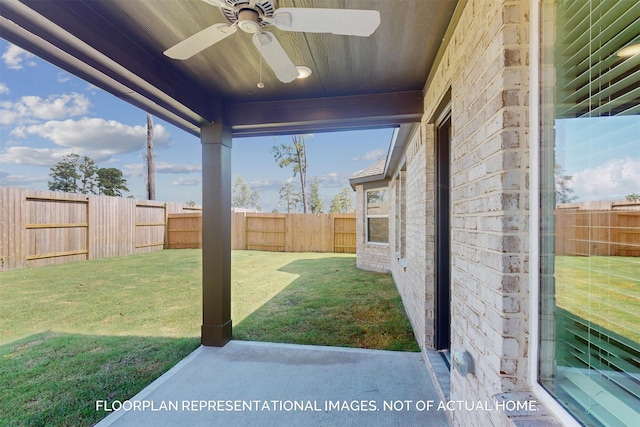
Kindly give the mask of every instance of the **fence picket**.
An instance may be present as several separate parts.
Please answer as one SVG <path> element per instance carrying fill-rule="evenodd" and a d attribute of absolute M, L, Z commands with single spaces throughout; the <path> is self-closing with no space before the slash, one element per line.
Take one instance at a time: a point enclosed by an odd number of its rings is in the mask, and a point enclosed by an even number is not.
<path fill-rule="evenodd" d="M 279 214 L 234 212 L 232 216 L 232 249 L 240 249 L 272 251 L 307 252 L 332 252 L 355 253 L 355 214 Z M 201 225 L 201 213 L 192 214 L 168 214 L 168 221 L 169 225 L 168 230 L 167 249 L 201 248 L 201 235 L 189 232 L 195 230 L 200 231 Z"/>

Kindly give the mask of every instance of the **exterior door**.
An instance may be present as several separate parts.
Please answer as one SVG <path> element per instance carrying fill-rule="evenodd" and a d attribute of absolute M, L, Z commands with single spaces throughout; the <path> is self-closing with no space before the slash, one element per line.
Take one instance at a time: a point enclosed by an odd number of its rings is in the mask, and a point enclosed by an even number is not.
<path fill-rule="evenodd" d="M 451 192 L 450 177 L 451 117 L 449 115 L 438 124 L 437 130 L 435 155 L 436 203 L 435 257 L 436 261 L 435 282 L 435 345 L 437 350 L 448 350 L 450 346 L 450 216 L 450 196 Z"/>

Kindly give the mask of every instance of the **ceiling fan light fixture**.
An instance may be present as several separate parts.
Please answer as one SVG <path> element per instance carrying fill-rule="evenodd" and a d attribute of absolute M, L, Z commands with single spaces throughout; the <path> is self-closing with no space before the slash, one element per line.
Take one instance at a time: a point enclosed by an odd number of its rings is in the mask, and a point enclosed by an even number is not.
<path fill-rule="evenodd" d="M 309 77 L 312 73 L 312 71 L 309 67 L 303 66 L 296 66 L 297 71 L 298 69 L 298 74 L 297 79 L 305 79 Z"/>
<path fill-rule="evenodd" d="M 259 21 L 259 14 L 255 10 L 249 9 L 244 9 L 239 12 L 238 17 L 238 27 L 243 31 L 250 34 L 254 34 L 260 31 L 261 27 Z"/>

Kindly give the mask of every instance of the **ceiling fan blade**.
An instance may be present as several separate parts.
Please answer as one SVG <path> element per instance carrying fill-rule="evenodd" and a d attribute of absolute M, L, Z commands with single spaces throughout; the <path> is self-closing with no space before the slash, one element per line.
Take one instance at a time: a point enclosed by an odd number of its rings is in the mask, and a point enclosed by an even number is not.
<path fill-rule="evenodd" d="M 273 34 L 269 32 L 263 31 L 254 34 L 253 39 L 254 44 L 266 62 L 274 72 L 277 78 L 284 83 L 288 83 L 294 80 L 298 77 L 298 70 Z"/>
<path fill-rule="evenodd" d="M 215 24 L 191 36 L 165 51 L 164 54 L 169 57 L 174 59 L 185 60 L 218 42 L 229 36 L 237 31 L 236 25 L 222 24 Z"/>
<path fill-rule="evenodd" d="M 323 9 L 321 8 L 282 8 L 275 11 L 273 22 L 277 28 L 287 31 L 321 33 L 328 33 L 342 35 L 365 36 L 370 36 L 376 30 L 380 23 L 380 13 L 376 10 Z"/>
<path fill-rule="evenodd" d="M 233 7 L 227 3 L 226 2 L 225 0 L 200 0 L 202 1 L 209 4 L 222 8 L 233 10 Z"/>

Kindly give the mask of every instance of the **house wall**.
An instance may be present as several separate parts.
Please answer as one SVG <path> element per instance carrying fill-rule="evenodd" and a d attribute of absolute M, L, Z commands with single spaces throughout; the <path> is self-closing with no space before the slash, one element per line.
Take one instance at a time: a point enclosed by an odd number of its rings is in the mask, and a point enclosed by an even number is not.
<path fill-rule="evenodd" d="M 474 373 L 464 376 L 456 369 L 451 370 L 450 400 L 494 405 L 503 401 L 533 402 L 534 410 L 456 410 L 449 413 L 454 425 L 506 426 L 527 424 L 558 425 L 557 421 L 544 406 L 533 397 L 529 375 L 529 148 L 530 0 L 462 0 L 424 91 L 424 117 L 408 142 L 390 184 L 390 247 L 388 264 L 423 352 L 434 348 L 435 230 L 435 138 L 438 119 L 446 102 L 450 99 L 451 121 L 450 189 L 451 193 L 450 219 L 451 353 L 468 352 L 473 360 Z M 406 191 L 402 191 L 398 175 L 404 176 Z M 364 195 L 359 193 L 358 205 L 364 205 Z"/>
<path fill-rule="evenodd" d="M 455 369 L 451 369 L 451 401 L 489 402 L 530 399 L 528 371 L 528 251 L 529 246 L 528 181 L 529 32 L 530 0 L 469 0 L 465 4 L 441 58 L 432 72 L 425 88 L 425 113 L 420 127 L 406 148 L 406 262 L 392 255 L 390 268 L 423 351 L 433 348 L 434 306 L 434 156 L 435 124 L 443 102 L 450 90 L 452 129 L 451 158 L 451 353 L 469 351 L 475 366 L 474 374 L 463 376 Z M 556 422 L 543 407 L 538 411 L 509 413 L 504 411 L 463 410 L 450 412 L 454 425 L 512 425 L 523 419 L 539 421 L 551 426 Z M 396 248 L 396 214 L 391 212 L 391 247 Z M 393 206 L 397 209 L 402 206 L 394 180 L 391 185 Z"/>
<path fill-rule="evenodd" d="M 450 87 L 452 109 L 451 184 L 451 352 L 469 351 L 475 364 L 475 375 L 462 376 L 455 368 L 451 373 L 451 399 L 475 402 L 499 399 L 499 394 L 528 390 L 527 351 L 528 347 L 527 320 L 528 294 L 528 148 L 529 62 L 529 1 L 470 1 L 466 4 L 442 58 L 426 90 L 424 122 L 433 123 L 438 102 Z M 456 411 L 451 414 L 455 425 L 506 425 L 510 423 L 504 411 Z"/>
<path fill-rule="evenodd" d="M 401 195 L 398 178 L 392 179 L 390 187 L 392 212 L 390 216 L 390 244 L 393 249 L 389 265 L 395 282 L 401 296 L 417 340 L 423 349 L 433 348 L 434 328 L 434 233 L 433 214 L 434 210 L 433 191 L 434 186 L 433 173 L 433 150 L 425 147 L 433 147 L 433 125 L 421 125 L 412 136 L 405 151 L 406 170 L 405 175 L 406 188 L 404 203 L 398 199 Z M 406 209 L 406 223 L 402 223 L 397 212 L 398 207 Z M 403 232 L 405 249 L 401 249 Z"/>

